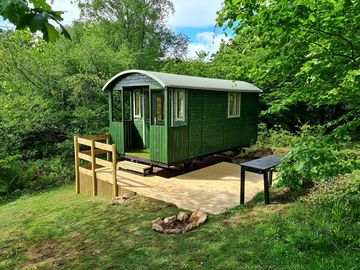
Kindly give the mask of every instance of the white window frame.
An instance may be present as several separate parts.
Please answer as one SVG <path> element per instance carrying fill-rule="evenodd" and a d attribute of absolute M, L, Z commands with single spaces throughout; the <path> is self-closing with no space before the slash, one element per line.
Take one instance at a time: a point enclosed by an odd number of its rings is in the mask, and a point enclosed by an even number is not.
<path fill-rule="evenodd" d="M 133 94 L 133 112 L 134 118 L 141 118 L 142 116 L 142 90 L 140 89 L 134 89 Z M 139 114 L 136 114 L 136 95 L 137 91 L 139 94 Z"/>
<path fill-rule="evenodd" d="M 239 92 L 229 92 L 228 95 L 228 118 L 239 118 L 241 114 L 241 93 Z M 237 113 L 232 115 L 231 113 L 230 106 L 230 96 L 233 94 L 235 94 L 236 100 L 234 101 L 238 103 L 237 106 Z"/>
<path fill-rule="evenodd" d="M 179 126 L 186 125 L 187 117 L 187 93 L 186 89 L 173 89 L 172 94 L 172 126 Z M 184 102 L 183 106 L 184 114 L 182 118 L 178 118 L 177 111 L 178 113 L 178 105 L 179 107 L 178 100 L 178 93 L 181 91 L 185 92 L 184 93 Z"/>

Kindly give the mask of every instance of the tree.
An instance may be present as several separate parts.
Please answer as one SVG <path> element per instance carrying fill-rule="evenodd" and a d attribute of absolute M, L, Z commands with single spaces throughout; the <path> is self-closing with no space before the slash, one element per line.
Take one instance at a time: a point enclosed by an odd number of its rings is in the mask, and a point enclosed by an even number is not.
<path fill-rule="evenodd" d="M 64 19 L 60 16 L 64 13 L 61 11 L 54 11 L 49 4 L 47 4 L 45 0 L 0 0 L 0 14 L 3 18 L 8 20 L 16 26 L 16 29 L 29 29 L 33 33 L 38 31 L 42 32 L 45 41 L 56 41 L 59 37 L 59 31 L 49 21 L 55 22 L 60 28 L 60 34 L 64 35 L 65 37 L 70 39 L 70 36 L 68 32 L 65 28 L 60 22 Z"/>
<path fill-rule="evenodd" d="M 78 3 L 81 10 L 81 19 L 89 23 L 96 23 L 101 24 L 103 35 L 114 50 L 117 50 L 122 47 L 128 47 L 136 59 L 136 68 L 159 69 L 161 61 L 167 58 L 180 59 L 186 54 L 188 39 L 186 36 L 174 33 L 167 24 L 167 16 L 174 11 L 173 3 L 168 0 L 111 0 L 107 1 L 103 0 L 79 0 Z"/>
<path fill-rule="evenodd" d="M 346 0 L 334 1 L 297 0 L 293 1 L 283 0 L 270 1 L 262 0 L 225 0 L 225 5 L 219 13 L 218 20 L 219 25 L 232 28 L 235 33 L 235 41 L 244 40 L 248 43 L 246 51 L 237 53 L 244 57 L 255 57 L 250 68 L 254 81 L 259 82 L 267 95 L 267 100 L 272 103 L 266 114 L 278 115 L 282 113 L 291 114 L 291 109 L 298 106 L 308 111 L 315 111 L 320 124 L 325 125 L 334 136 L 347 136 L 355 131 L 359 131 L 360 121 L 360 65 L 360 16 L 360 5 L 359 1 Z M 262 52 L 255 56 L 256 52 Z"/>

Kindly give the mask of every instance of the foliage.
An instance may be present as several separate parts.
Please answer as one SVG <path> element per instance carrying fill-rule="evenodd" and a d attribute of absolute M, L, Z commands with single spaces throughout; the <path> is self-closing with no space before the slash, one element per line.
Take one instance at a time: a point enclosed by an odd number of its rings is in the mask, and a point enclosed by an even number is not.
<path fill-rule="evenodd" d="M 187 49 L 188 37 L 182 34 L 176 34 L 168 27 L 167 20 L 168 15 L 174 12 L 174 7 L 171 1 L 167 0 L 154 0 L 150 1 L 136 0 L 77 0 L 81 11 L 81 19 L 89 23 L 100 23 L 103 35 L 109 42 L 112 49 L 116 50 L 124 46 L 128 47 L 135 59 L 135 63 L 134 67 L 142 69 L 158 69 L 164 59 L 182 59 L 185 54 Z"/>
<path fill-rule="evenodd" d="M 50 20 L 55 22 L 61 29 L 60 34 L 64 36 L 69 39 L 71 39 L 70 35 L 63 25 L 60 22 L 63 20 L 62 15 L 64 12 L 60 11 L 56 11 L 52 10 L 51 6 L 44 0 L 0 0 L 0 15 L 5 19 L 7 19 L 16 26 L 16 29 L 29 29 L 33 33 L 40 31 L 42 32 L 44 40 L 54 42 L 59 38 L 59 31 L 48 21 Z"/>
<path fill-rule="evenodd" d="M 318 124 L 326 125 L 329 133 L 333 132 L 336 137 L 347 135 L 356 136 L 359 130 L 360 86 L 360 35 L 358 26 L 360 22 L 360 1 L 343 0 L 339 1 L 332 1 L 298 0 L 294 1 L 282 0 L 271 1 L 261 0 L 257 1 L 247 0 L 226 0 L 218 18 L 218 24 L 232 28 L 235 32 L 233 40 L 218 56 L 231 65 L 228 69 L 234 68 L 233 73 L 243 74 L 247 72 L 250 79 L 263 89 L 266 94 L 264 100 L 271 106 L 264 115 L 267 121 L 288 119 L 289 126 L 295 123 L 302 125 L 310 120 L 312 125 Z"/>
<path fill-rule="evenodd" d="M 59 182 L 48 178 L 43 178 L 37 171 L 41 170 L 49 174 L 61 172 L 65 183 L 70 175 L 66 171 L 50 165 L 58 161 L 53 157 L 59 157 L 66 164 L 73 159 L 73 151 L 72 138 L 74 134 L 96 134 L 106 132 L 108 127 L 108 96 L 101 90 L 106 81 L 118 72 L 131 68 L 158 69 L 164 64 L 165 57 L 180 58 L 187 47 L 187 39 L 173 33 L 162 24 L 170 11 L 167 6 L 158 5 L 160 2 L 131 1 L 127 3 L 126 10 L 139 4 L 144 10 L 149 4 L 149 11 L 143 10 L 148 26 L 144 37 L 138 25 L 130 25 L 125 29 L 123 17 L 108 21 L 99 17 L 75 23 L 68 29 L 72 37 L 72 41 L 62 37 L 55 43 L 47 43 L 26 31 L 0 31 L 0 111 L 1 163 L 11 167 L 5 169 L 0 188 L 8 193 L 17 189 L 24 190 L 27 183 L 36 190 L 40 187 L 47 187 L 42 181 L 46 179 L 51 183 Z M 97 13 L 97 8 L 90 5 L 82 6 L 83 14 Z M 34 176 L 19 174 L 14 182 L 12 172 L 20 172 L 24 166 Z M 47 170 L 40 168 L 41 159 L 50 163 Z M 123 38 L 129 29 L 134 37 L 127 40 Z M 15 156 L 16 160 L 11 166 L 11 161 Z M 38 169 L 29 169 L 38 165 Z M 40 184 L 31 184 L 37 180 Z M 176 55 L 170 52 L 176 50 Z M 123 3 L 118 1 L 118 6 Z"/>
<path fill-rule="evenodd" d="M 126 206 L 122 205 L 112 206 L 108 197 L 92 197 L 74 194 L 74 186 L 64 187 L 30 197 L 24 197 L 8 204 L 0 206 L 0 226 L 2 230 L 0 241 L 0 269 L 14 269 L 25 266 L 29 268 L 88 269 L 104 268 L 109 269 L 127 268 L 144 269 L 283 269 L 289 270 L 310 269 L 357 269 L 359 264 L 358 252 L 360 247 L 359 236 L 359 191 L 360 171 L 343 178 L 339 187 L 334 184 L 308 201 L 264 206 L 263 200 L 230 210 L 221 215 L 210 215 L 209 220 L 202 227 L 184 235 L 165 235 L 154 232 L 151 228 L 151 221 L 159 217 L 164 217 L 177 214 L 180 210 L 165 203 L 139 196 Z"/>
<path fill-rule="evenodd" d="M 62 185 L 69 182 L 73 174 L 73 169 L 69 163 L 59 157 L 43 159 L 34 161 L 29 161 L 25 162 L 21 160 L 19 155 L 7 156 L 4 158 L 0 158 L 0 202 L 9 198 L 13 198 L 24 194 L 42 190 L 52 187 Z"/>
<path fill-rule="evenodd" d="M 342 144 L 327 140 L 321 133 L 310 130 L 306 126 L 304 127 L 300 137 L 297 138 L 290 151 L 283 159 L 278 169 L 279 175 L 278 177 L 280 185 L 286 186 L 294 189 L 299 188 L 307 181 L 319 181 L 330 180 L 336 176 L 351 172 L 356 169 L 360 169 L 360 160 L 358 159 L 359 153 L 349 148 L 346 144 L 342 143 Z"/>

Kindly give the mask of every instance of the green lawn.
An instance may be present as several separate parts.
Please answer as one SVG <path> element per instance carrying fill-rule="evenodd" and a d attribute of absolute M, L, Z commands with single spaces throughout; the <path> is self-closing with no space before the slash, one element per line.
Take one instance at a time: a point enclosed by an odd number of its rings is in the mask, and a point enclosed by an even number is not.
<path fill-rule="evenodd" d="M 151 221 L 159 216 L 173 215 L 179 211 L 176 207 L 155 200 L 139 197 L 127 206 L 122 205 L 110 206 L 110 198 L 75 195 L 73 186 L 67 186 L 40 194 L 21 198 L 0 207 L 0 269 L 347 269 L 355 269 L 359 264 L 359 238 L 352 240 L 356 245 L 346 242 L 337 242 L 337 248 L 307 239 L 308 234 L 302 235 L 302 223 L 308 214 L 306 204 L 301 202 L 263 206 L 261 193 L 249 205 L 240 207 L 218 216 L 211 215 L 207 223 L 200 228 L 183 235 L 162 235 L 151 230 Z M 357 227 L 352 225 L 353 235 L 358 235 Z M 360 179 L 360 173 L 350 177 Z M 314 241 L 318 241 L 319 237 L 315 235 Z"/>

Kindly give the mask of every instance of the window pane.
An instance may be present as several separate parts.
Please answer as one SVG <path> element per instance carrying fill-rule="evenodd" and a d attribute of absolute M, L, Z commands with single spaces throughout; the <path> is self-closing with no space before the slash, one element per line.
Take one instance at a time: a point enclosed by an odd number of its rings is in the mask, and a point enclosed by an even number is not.
<path fill-rule="evenodd" d="M 141 117 L 141 94 L 140 90 L 136 90 L 135 92 L 134 90 L 134 117 Z"/>
<path fill-rule="evenodd" d="M 240 116 L 240 93 L 229 93 L 228 98 L 229 96 L 228 110 L 228 114 L 230 117 L 233 116 Z"/>
<path fill-rule="evenodd" d="M 152 95 L 152 116 L 153 124 L 162 125 L 164 122 L 164 93 L 162 92 L 153 92 Z"/>
<path fill-rule="evenodd" d="M 122 106 L 121 91 L 113 90 L 111 96 L 112 94 L 112 121 L 115 122 L 121 122 L 122 120 Z"/>
<path fill-rule="evenodd" d="M 124 95 L 124 115 L 125 120 L 130 120 L 132 119 L 131 106 L 131 91 L 123 91 Z"/>
<path fill-rule="evenodd" d="M 164 100 L 162 95 L 157 95 L 156 98 L 156 117 L 157 121 L 163 121 L 164 119 L 163 106 Z"/>
<path fill-rule="evenodd" d="M 185 121 L 185 90 L 176 90 L 175 93 L 175 107 L 176 111 L 175 118 L 176 121 Z"/>

